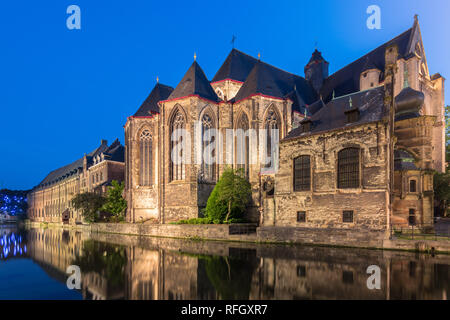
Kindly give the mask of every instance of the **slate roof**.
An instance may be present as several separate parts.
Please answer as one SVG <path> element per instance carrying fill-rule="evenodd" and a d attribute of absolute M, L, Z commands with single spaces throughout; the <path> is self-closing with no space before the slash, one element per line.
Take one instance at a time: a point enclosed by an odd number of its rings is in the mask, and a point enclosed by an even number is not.
<path fill-rule="evenodd" d="M 180 82 L 166 100 L 170 100 L 189 96 L 193 95 L 197 95 L 208 100 L 215 102 L 219 102 L 219 99 L 203 71 L 196 61 L 194 61 Z"/>
<path fill-rule="evenodd" d="M 69 164 L 52 171 L 41 181 L 37 187 L 39 187 L 57 182 L 58 181 L 65 179 L 76 174 L 83 169 L 84 157 L 83 157 Z M 99 147 L 98 147 L 86 155 L 88 162 L 89 167 L 93 162 L 93 158 L 103 153 L 107 156 L 109 160 L 124 162 L 124 147 L 120 143 L 117 138 L 108 148 L 108 146 L 105 140 L 103 140 Z"/>
<path fill-rule="evenodd" d="M 399 57 L 407 57 L 410 53 L 410 43 L 415 32 L 413 27 L 391 40 L 387 42 L 360 58 L 326 78 L 322 87 L 320 94 L 326 102 L 331 99 L 333 90 L 334 90 L 336 96 L 343 96 L 354 92 L 359 91 L 360 75 L 363 71 L 374 68 L 384 71 L 385 67 L 385 49 L 392 44 L 397 44 L 399 52 Z M 380 80 L 384 80 L 384 75 L 383 72 L 380 76 Z"/>
<path fill-rule="evenodd" d="M 307 80 L 302 77 L 296 75 L 282 70 L 261 61 L 258 61 L 255 65 L 242 86 L 234 98 L 235 101 L 239 101 L 256 94 L 260 94 L 278 98 L 287 98 L 295 89 L 303 101 L 307 104 L 313 103 L 318 97 L 314 90 Z"/>
<path fill-rule="evenodd" d="M 75 174 L 80 170 L 83 168 L 83 158 L 81 158 L 70 164 L 62 167 L 50 172 L 40 183 L 38 186 L 43 186 L 69 177 Z"/>
<path fill-rule="evenodd" d="M 220 81 L 227 79 L 236 80 L 234 81 L 244 82 L 247 78 L 249 74 L 258 60 L 236 49 L 232 49 L 224 62 L 214 77 L 211 82 L 215 82 Z"/>
<path fill-rule="evenodd" d="M 329 102 L 309 118 L 312 123 L 312 128 L 310 132 L 302 133 L 301 127 L 295 128 L 287 135 L 285 139 L 289 139 L 306 136 L 320 132 L 324 132 L 336 129 L 343 128 L 347 126 L 353 126 L 378 121 L 382 119 L 384 115 L 384 87 L 381 86 L 373 89 L 356 93 L 342 97 L 337 98 Z M 358 108 L 360 114 L 359 121 L 347 124 L 347 118 L 345 111 Z M 350 107 L 350 97 L 351 99 L 351 103 L 352 107 Z"/>
<path fill-rule="evenodd" d="M 149 116 L 155 113 L 159 113 L 159 109 L 158 102 L 162 100 L 166 100 L 174 90 L 172 87 L 163 84 L 157 83 L 149 95 L 134 115 L 136 117 L 145 116 Z"/>
<path fill-rule="evenodd" d="M 124 151 L 125 149 L 118 139 L 116 139 L 103 153 L 105 157 L 106 160 L 108 160 L 120 162 L 124 162 Z"/>

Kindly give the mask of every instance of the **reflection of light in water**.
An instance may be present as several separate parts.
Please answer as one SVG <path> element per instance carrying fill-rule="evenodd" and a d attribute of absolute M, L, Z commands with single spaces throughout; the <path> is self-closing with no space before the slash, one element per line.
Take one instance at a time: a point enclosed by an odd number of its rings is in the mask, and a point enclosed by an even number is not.
<path fill-rule="evenodd" d="M 24 255 L 27 251 L 26 245 L 23 243 L 23 239 L 21 235 L 18 236 L 13 232 L 8 235 L 4 234 L 0 239 L 0 259 L 7 259 L 10 254 L 15 257 Z"/>

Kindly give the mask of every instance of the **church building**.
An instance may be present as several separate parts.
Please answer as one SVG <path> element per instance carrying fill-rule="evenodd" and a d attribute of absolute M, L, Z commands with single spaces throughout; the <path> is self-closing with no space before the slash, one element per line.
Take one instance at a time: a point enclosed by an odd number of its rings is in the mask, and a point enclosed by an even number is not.
<path fill-rule="evenodd" d="M 213 78 L 209 80 L 195 59 L 175 88 L 158 82 L 135 114 L 127 119 L 125 126 L 125 195 L 128 203 L 127 220 L 131 222 L 168 223 L 183 219 L 199 217 L 216 182 L 227 165 L 243 169 L 252 187 L 252 195 L 246 219 L 262 226 L 289 226 L 385 229 L 392 223 L 433 223 L 433 171 L 445 171 L 444 78 L 439 74 L 430 75 L 417 17 L 413 27 L 329 76 L 329 63 L 316 49 L 304 68 L 304 77 L 285 71 L 235 49 L 231 51 Z M 185 143 L 181 156 L 190 161 L 173 161 L 173 150 L 182 139 L 177 134 L 181 128 L 194 137 L 200 132 L 201 138 L 212 127 L 222 134 L 220 139 L 211 138 L 208 143 Z M 264 142 L 252 140 L 247 136 L 237 145 L 234 137 L 227 136 L 228 130 L 267 132 Z M 197 162 L 194 156 L 204 153 L 209 144 L 215 144 L 215 158 L 230 159 L 232 164 Z M 260 156 L 262 146 L 271 162 L 263 161 Z M 231 144 L 244 152 L 227 148 Z M 278 137 L 271 135 L 276 130 Z"/>

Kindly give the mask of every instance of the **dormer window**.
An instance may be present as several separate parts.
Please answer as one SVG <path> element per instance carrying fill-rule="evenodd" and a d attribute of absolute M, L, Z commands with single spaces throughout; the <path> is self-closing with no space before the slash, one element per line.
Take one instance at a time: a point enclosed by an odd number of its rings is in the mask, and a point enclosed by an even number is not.
<path fill-rule="evenodd" d="M 310 132 L 312 128 L 312 121 L 310 120 L 305 120 L 300 123 L 300 127 L 301 133 L 303 133 Z"/>
<path fill-rule="evenodd" d="M 360 114 L 358 109 L 357 108 L 355 109 L 349 110 L 345 112 L 345 113 L 347 117 L 347 123 L 353 123 L 358 121 L 359 120 L 359 116 Z"/>

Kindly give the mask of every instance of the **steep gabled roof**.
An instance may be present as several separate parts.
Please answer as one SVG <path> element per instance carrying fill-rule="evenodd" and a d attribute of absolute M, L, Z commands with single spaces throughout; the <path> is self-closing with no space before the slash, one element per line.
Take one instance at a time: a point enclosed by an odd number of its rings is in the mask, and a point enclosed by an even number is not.
<path fill-rule="evenodd" d="M 220 101 L 215 92 L 211 86 L 206 76 L 201 68 L 195 60 L 180 82 L 173 91 L 167 99 L 168 100 L 176 99 L 189 96 L 196 95 L 200 97 L 215 102 Z"/>
<path fill-rule="evenodd" d="M 292 91 L 296 90 L 304 103 L 308 104 L 317 100 L 317 96 L 314 90 L 308 82 L 304 78 L 282 70 L 263 62 L 258 61 L 255 65 L 242 86 L 234 98 L 235 101 L 239 101 L 256 94 L 260 94 L 272 97 L 285 99 Z"/>
<path fill-rule="evenodd" d="M 107 149 L 103 152 L 106 160 L 110 160 L 120 162 L 124 162 L 124 147 L 117 138 Z"/>
<path fill-rule="evenodd" d="M 298 137 L 307 136 L 311 134 L 343 128 L 350 125 L 352 126 L 381 120 L 384 115 L 384 87 L 381 86 L 370 90 L 358 92 L 353 94 L 337 98 L 329 102 L 313 114 L 309 119 L 312 123 L 311 131 L 303 133 L 301 127 L 295 128 L 287 135 L 285 139 L 290 139 Z M 345 111 L 356 109 L 356 107 L 359 111 L 359 117 L 358 121 L 348 124 Z"/>
<path fill-rule="evenodd" d="M 124 148 L 121 144 L 117 138 L 112 144 L 108 147 L 106 140 L 102 140 L 101 145 L 86 155 L 89 167 L 93 162 L 93 158 L 104 152 L 107 156 L 108 160 L 112 160 L 117 161 L 124 162 Z M 79 170 L 83 169 L 84 157 L 82 157 L 73 162 L 69 164 L 52 171 L 41 181 L 37 187 L 56 182 L 64 179 L 76 174 Z"/>
<path fill-rule="evenodd" d="M 174 89 L 171 87 L 163 84 L 157 83 L 149 95 L 134 115 L 135 117 L 142 116 L 149 116 L 154 113 L 159 113 L 159 108 L 158 103 L 159 101 L 167 99 L 173 91 Z"/>
<path fill-rule="evenodd" d="M 216 82 L 221 81 L 227 79 L 236 80 L 234 81 L 244 82 L 258 60 L 236 49 L 232 49 L 224 62 L 212 80 L 212 82 Z"/>
<path fill-rule="evenodd" d="M 360 74 L 369 68 L 377 68 L 383 72 L 385 68 L 385 51 L 388 46 L 395 44 L 398 46 L 399 57 L 406 57 L 410 55 L 411 39 L 412 35 L 416 33 L 416 27 L 413 27 L 391 40 L 385 43 L 362 57 L 336 72 L 330 76 L 325 80 L 320 93 L 325 101 L 329 101 L 334 90 L 336 97 L 345 95 L 359 91 L 360 79 Z M 384 74 L 381 74 L 381 81 L 384 77 Z"/>

